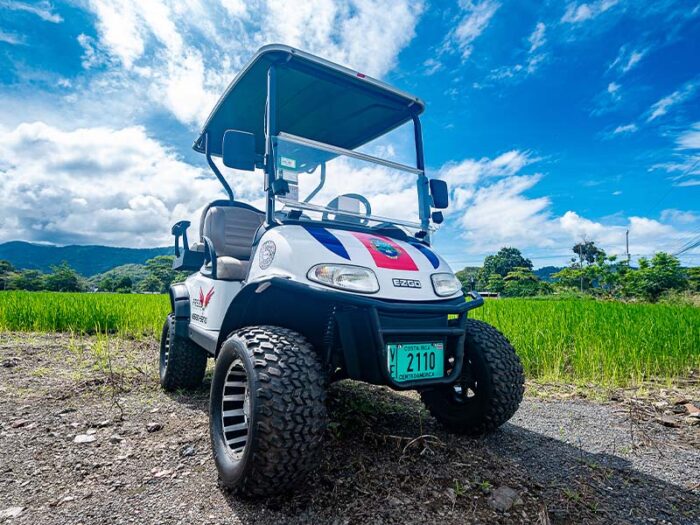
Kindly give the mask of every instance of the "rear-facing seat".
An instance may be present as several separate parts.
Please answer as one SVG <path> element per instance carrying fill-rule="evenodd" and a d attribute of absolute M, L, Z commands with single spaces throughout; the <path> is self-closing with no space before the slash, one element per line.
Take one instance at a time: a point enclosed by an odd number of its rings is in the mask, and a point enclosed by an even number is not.
<path fill-rule="evenodd" d="M 209 238 L 217 255 L 217 279 L 228 280 L 243 280 L 247 276 L 255 234 L 264 221 L 264 213 L 246 204 L 233 201 L 216 201 L 204 208 L 200 224 L 200 236 L 202 242 L 193 244 L 191 249 L 203 251 L 203 237 Z"/>

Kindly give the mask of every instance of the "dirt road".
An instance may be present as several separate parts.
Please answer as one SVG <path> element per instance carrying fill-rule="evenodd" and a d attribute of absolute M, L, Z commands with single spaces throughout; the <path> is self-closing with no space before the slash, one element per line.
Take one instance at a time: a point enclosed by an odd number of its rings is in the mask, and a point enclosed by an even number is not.
<path fill-rule="evenodd" d="M 579 400 L 538 400 L 531 392 L 514 420 L 495 434 L 479 440 L 448 435 L 431 419 L 415 397 L 350 382 L 335 384 L 329 393 L 330 426 L 323 449 L 320 469 L 295 493 L 260 501 L 242 500 L 219 489 L 210 453 L 207 414 L 207 384 L 195 394 L 166 395 L 157 388 L 156 342 L 71 337 L 63 334 L 0 334 L 0 520 L 12 524 L 95 523 L 363 523 L 700 523 L 700 427 L 682 423 L 679 428 L 664 427 L 653 414 L 664 410 L 661 403 L 623 401 L 602 403 Z"/>

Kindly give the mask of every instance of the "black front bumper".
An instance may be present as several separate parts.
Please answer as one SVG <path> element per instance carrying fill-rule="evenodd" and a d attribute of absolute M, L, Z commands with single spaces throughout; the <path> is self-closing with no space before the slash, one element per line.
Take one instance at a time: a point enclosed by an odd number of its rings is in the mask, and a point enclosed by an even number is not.
<path fill-rule="evenodd" d="M 260 283 L 252 283 L 247 286 L 257 289 L 253 295 L 261 299 L 266 296 L 287 312 L 286 321 L 290 321 L 288 303 L 294 301 L 294 312 L 303 316 L 305 326 L 294 323 L 288 327 L 298 330 L 311 339 L 317 347 L 324 348 L 325 357 L 331 369 L 340 368 L 344 377 L 375 384 L 386 385 L 398 390 L 411 389 L 455 382 L 461 373 L 464 355 L 464 341 L 467 312 L 482 305 L 484 300 L 475 292 L 455 298 L 431 302 L 397 302 L 315 287 L 280 278 L 273 278 Z M 394 381 L 390 374 L 387 355 L 387 344 L 401 342 L 440 342 L 444 344 L 445 374 L 442 378 L 400 382 Z M 322 325 L 324 333 L 313 336 Z"/>
<path fill-rule="evenodd" d="M 437 303 L 408 304 L 379 301 L 375 304 L 356 305 L 352 307 L 342 306 L 336 311 L 336 320 L 345 373 L 347 377 L 375 384 L 382 384 L 400 390 L 455 382 L 461 373 L 464 355 L 464 341 L 467 312 L 483 304 L 483 299 L 475 293 L 468 302 L 463 298 Z M 430 342 L 442 342 L 444 346 L 444 369 L 447 373 L 442 378 L 400 382 L 395 381 L 390 375 L 387 352 L 387 344 L 402 343 Z"/>

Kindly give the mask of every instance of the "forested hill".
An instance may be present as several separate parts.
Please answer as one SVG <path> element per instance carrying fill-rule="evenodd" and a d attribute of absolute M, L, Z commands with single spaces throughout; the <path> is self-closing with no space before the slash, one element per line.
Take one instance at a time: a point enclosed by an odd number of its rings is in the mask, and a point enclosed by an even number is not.
<path fill-rule="evenodd" d="M 27 243 L 22 241 L 12 241 L 0 245 L 0 260 L 7 260 L 15 267 L 19 269 L 36 269 L 45 272 L 49 272 L 51 266 L 66 262 L 81 275 L 88 277 L 104 272 L 121 265 L 130 264 L 144 264 L 147 260 L 160 255 L 173 255 L 173 247 L 135 249 L 131 248 L 110 247 L 95 245 L 80 245 L 58 246 Z"/>

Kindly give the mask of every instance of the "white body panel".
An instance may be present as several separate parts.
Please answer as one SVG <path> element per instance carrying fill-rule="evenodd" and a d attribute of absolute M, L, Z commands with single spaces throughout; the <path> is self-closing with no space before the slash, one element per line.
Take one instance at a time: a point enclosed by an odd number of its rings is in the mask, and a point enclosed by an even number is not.
<path fill-rule="evenodd" d="M 271 229 L 264 233 L 253 254 L 247 282 L 251 283 L 271 277 L 280 277 L 309 285 L 320 290 L 332 290 L 383 299 L 406 301 L 437 301 L 451 298 L 438 296 L 433 289 L 431 275 L 437 273 L 452 273 L 451 268 L 443 259 L 426 247 L 422 250 L 409 243 L 376 235 L 310 226 L 315 231 L 321 231 L 325 238 L 321 240 L 310 233 L 307 228 L 297 225 L 283 225 Z M 198 272 L 189 276 L 186 282 L 190 297 L 191 323 L 206 330 L 219 331 L 230 304 L 245 282 L 214 280 Z M 311 267 L 323 263 L 348 264 L 371 269 L 377 277 L 380 291 L 370 294 L 363 294 L 331 288 L 306 278 Z M 398 246 L 403 252 L 396 258 L 383 256 L 371 243 L 381 241 L 394 247 Z M 275 244 L 275 254 L 268 268 L 261 264 L 261 248 L 267 241 Z M 398 258 L 407 269 L 382 267 L 396 265 Z M 411 286 L 399 286 L 406 280 L 411 281 Z M 453 297 L 462 294 L 458 292 Z"/>
<path fill-rule="evenodd" d="M 355 232 L 312 226 L 312 228 L 324 230 L 338 241 L 347 254 L 348 258 L 339 255 L 312 235 L 305 227 L 294 225 L 285 225 L 269 229 L 261 238 L 251 261 L 248 282 L 252 282 L 272 276 L 279 276 L 327 290 L 330 288 L 306 278 L 309 269 L 318 264 L 325 263 L 347 264 L 369 268 L 376 274 L 380 288 L 378 292 L 371 294 L 357 294 L 370 297 L 406 301 L 420 301 L 443 300 L 449 298 L 436 295 L 432 286 L 431 275 L 435 273 L 453 273 L 445 261 L 426 247 L 437 265 L 437 269 L 426 254 L 411 244 L 393 239 L 389 239 L 390 243 L 398 246 L 406 252 L 399 257 L 404 259 L 407 255 L 415 269 L 410 270 L 379 267 L 372 254 L 391 266 L 391 259 L 387 260 L 360 240 L 363 235 L 366 242 L 376 238 L 381 241 L 388 238 L 379 235 L 359 234 Z M 268 240 L 275 243 L 275 255 L 270 266 L 266 268 L 261 268 L 260 259 L 260 249 Z M 402 287 L 394 285 L 394 278 L 420 282 L 420 288 Z"/>
<path fill-rule="evenodd" d="M 198 272 L 188 277 L 185 282 L 190 296 L 190 323 L 208 330 L 219 330 L 228 308 L 236 294 L 240 291 L 243 283 L 235 281 L 214 280 Z"/>

